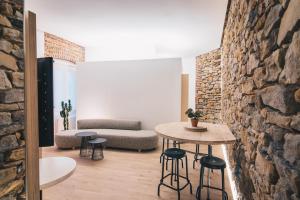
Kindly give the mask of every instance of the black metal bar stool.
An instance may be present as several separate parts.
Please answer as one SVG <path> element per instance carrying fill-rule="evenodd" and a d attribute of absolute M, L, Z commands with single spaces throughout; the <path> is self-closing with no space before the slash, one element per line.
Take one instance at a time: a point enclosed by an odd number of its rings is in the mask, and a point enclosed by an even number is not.
<path fill-rule="evenodd" d="M 192 186 L 188 176 L 188 165 L 186 153 L 184 150 L 177 148 L 171 148 L 164 151 L 162 159 L 162 172 L 160 182 L 158 186 L 158 197 L 160 194 L 160 186 L 164 185 L 165 186 L 173 190 L 177 191 L 178 195 L 178 200 L 180 200 L 180 191 L 182 190 L 189 185 L 190 185 L 190 192 L 192 195 Z M 172 168 L 171 172 L 166 175 L 164 173 L 164 169 L 165 159 L 171 159 L 172 161 Z M 179 160 L 185 158 L 186 175 L 184 176 L 180 175 L 179 170 Z M 184 179 L 186 180 L 186 184 L 184 186 L 180 187 L 180 179 Z M 164 178 L 165 179 L 170 176 L 170 185 L 165 183 L 164 182 Z M 176 187 L 173 187 L 173 180 L 177 183 Z"/>
<path fill-rule="evenodd" d="M 226 168 L 226 164 L 224 160 L 220 158 L 208 155 L 209 156 L 205 156 L 200 159 L 201 168 L 200 171 L 200 178 L 199 185 L 196 192 L 196 199 L 199 200 L 201 199 L 201 191 L 203 187 L 209 188 L 208 189 L 209 191 L 210 187 L 212 189 L 220 190 L 222 193 L 222 200 L 228 200 L 228 196 L 225 190 L 224 170 Z M 208 168 L 208 174 L 210 170 L 221 170 L 222 178 L 222 188 L 219 188 L 208 185 L 204 185 L 203 182 L 204 176 L 204 172 L 205 168 Z M 208 192 L 208 198 L 206 199 L 209 199 L 209 194 Z"/>

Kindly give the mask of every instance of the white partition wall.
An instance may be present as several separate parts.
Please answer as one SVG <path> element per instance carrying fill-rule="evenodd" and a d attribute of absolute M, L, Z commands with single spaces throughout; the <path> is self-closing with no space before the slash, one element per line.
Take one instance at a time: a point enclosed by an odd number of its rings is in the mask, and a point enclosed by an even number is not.
<path fill-rule="evenodd" d="M 159 59 L 147 60 L 125 61 L 117 61 L 91 62 L 79 64 L 77 72 L 77 119 L 102 118 L 107 118 L 130 119 L 142 121 L 142 129 L 153 129 L 156 124 L 180 120 L 181 77 L 181 59 L 177 58 L 171 59 Z"/>

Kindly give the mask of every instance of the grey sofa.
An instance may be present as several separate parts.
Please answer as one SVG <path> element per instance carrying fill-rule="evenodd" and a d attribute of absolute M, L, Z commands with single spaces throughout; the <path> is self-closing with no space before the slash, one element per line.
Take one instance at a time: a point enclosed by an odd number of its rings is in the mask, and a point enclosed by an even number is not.
<path fill-rule="evenodd" d="M 157 134 L 153 131 L 149 130 L 141 130 L 141 122 L 139 121 L 122 120 L 110 119 L 86 119 L 82 120 L 77 120 L 77 130 L 73 130 L 61 131 L 55 134 L 55 141 L 57 148 L 64 149 L 80 147 L 80 139 L 74 135 L 79 132 L 86 131 L 92 131 L 97 133 L 97 137 L 99 137 L 107 139 L 106 145 L 107 147 L 138 150 L 147 150 L 156 149 L 158 142 L 158 138 Z"/>

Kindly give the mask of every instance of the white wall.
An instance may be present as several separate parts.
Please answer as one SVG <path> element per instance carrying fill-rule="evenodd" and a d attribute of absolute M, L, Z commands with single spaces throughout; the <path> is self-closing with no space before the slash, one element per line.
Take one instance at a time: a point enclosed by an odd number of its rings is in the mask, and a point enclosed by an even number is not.
<path fill-rule="evenodd" d="M 182 73 L 185 74 L 189 74 L 189 108 L 191 108 L 195 109 L 195 88 L 196 80 L 195 82 L 196 76 L 196 58 L 192 57 L 193 58 L 183 58 L 182 61 L 182 66 L 183 68 Z"/>
<path fill-rule="evenodd" d="M 159 58 L 156 53 L 154 46 L 146 42 L 134 42 L 125 40 L 121 41 L 117 40 L 116 43 L 123 44 L 118 46 L 118 48 L 115 48 L 115 46 L 110 44 L 104 43 L 100 46 L 89 47 L 85 47 L 85 56 L 86 62 L 104 61 L 108 61 L 129 60 L 135 60 L 146 59 Z"/>
<path fill-rule="evenodd" d="M 80 64 L 77 69 L 77 119 L 98 118 L 111 118 L 132 119 L 142 121 L 142 128 L 147 129 L 153 129 L 157 124 L 167 122 L 176 121 L 180 120 L 181 75 L 182 70 L 181 63 L 181 59 L 175 58 L 173 59 L 139 60 L 133 61 L 120 61 L 90 62 Z"/>
<path fill-rule="evenodd" d="M 44 32 L 39 30 L 38 29 L 36 35 L 37 51 L 37 58 L 45 57 L 44 56 Z"/>

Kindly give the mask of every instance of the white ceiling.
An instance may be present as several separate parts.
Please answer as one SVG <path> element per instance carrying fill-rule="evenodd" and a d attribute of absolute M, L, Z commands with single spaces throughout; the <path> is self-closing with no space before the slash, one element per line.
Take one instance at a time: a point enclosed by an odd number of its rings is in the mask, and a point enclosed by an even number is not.
<path fill-rule="evenodd" d="M 77 43 L 87 48 L 87 52 L 91 57 L 95 57 L 99 56 L 99 59 L 124 59 L 124 55 L 128 55 L 129 58 L 141 57 L 145 58 L 149 57 L 193 57 L 200 54 L 219 47 L 221 38 L 227 4 L 227 0 L 26 0 L 26 8 L 37 14 L 37 26 L 39 30 L 45 31 L 60 36 Z"/>

